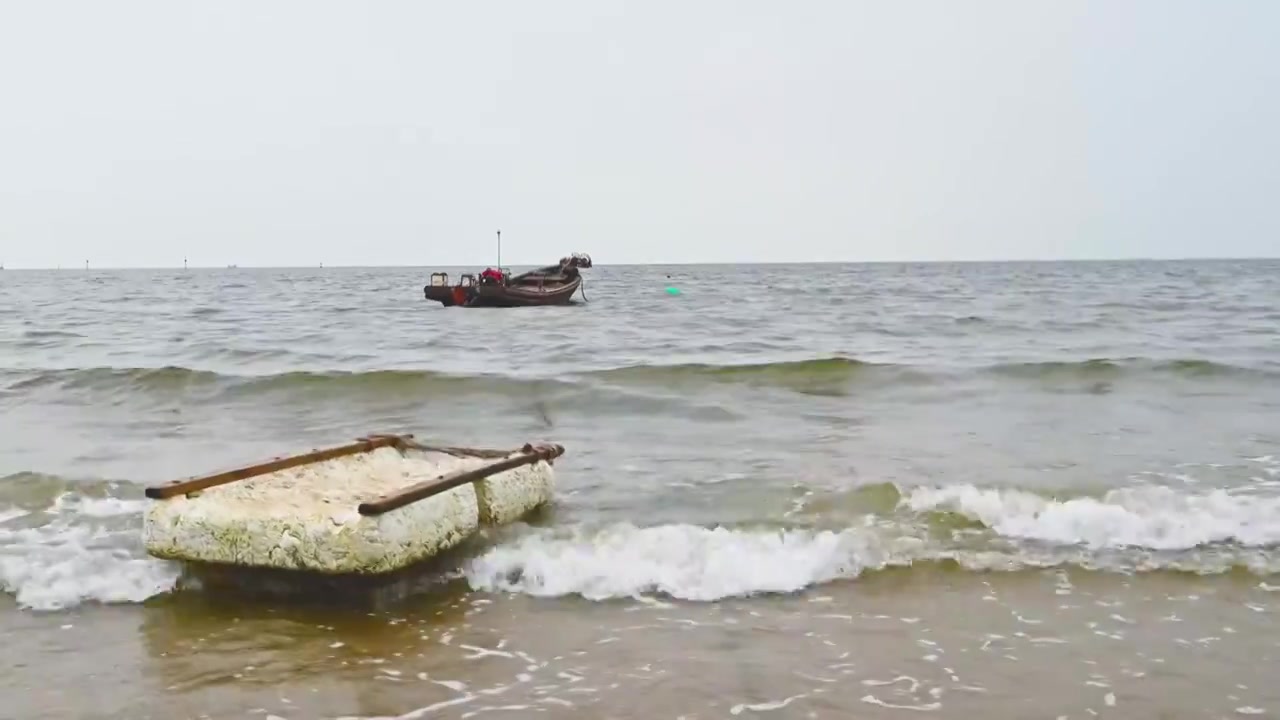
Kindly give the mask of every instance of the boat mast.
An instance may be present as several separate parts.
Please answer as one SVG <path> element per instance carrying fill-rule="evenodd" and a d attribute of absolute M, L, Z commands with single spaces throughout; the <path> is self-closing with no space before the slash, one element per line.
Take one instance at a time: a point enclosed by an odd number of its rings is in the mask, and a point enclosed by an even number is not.
<path fill-rule="evenodd" d="M 497 266 L 500 272 L 502 267 L 501 262 L 501 232 L 499 229 L 497 232 L 497 252 L 498 262 Z"/>

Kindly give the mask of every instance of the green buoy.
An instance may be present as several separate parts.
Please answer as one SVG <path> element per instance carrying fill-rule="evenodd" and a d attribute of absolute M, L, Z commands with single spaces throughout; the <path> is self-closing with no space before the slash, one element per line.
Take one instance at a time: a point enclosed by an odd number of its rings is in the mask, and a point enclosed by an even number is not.
<path fill-rule="evenodd" d="M 678 288 L 672 287 L 667 287 L 665 292 L 669 295 L 678 295 L 682 292 Z"/>

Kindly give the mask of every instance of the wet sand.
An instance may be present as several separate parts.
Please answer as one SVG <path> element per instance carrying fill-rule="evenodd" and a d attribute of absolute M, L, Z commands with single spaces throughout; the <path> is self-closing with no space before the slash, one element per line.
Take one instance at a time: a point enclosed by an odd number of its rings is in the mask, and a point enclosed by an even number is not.
<path fill-rule="evenodd" d="M 657 598 L 606 602 L 473 593 L 456 584 L 381 607 L 312 607 L 183 592 L 133 607 L 83 607 L 61 614 L 0 613 L 11 666 L 0 681 L 10 718 L 352 718 L 508 717 L 591 718 L 890 718 L 920 715 L 951 718 L 1104 717 L 1187 718 L 1273 716 L 1280 711 L 1280 688 L 1274 684 L 1280 656 L 1280 590 L 1246 573 L 1209 577 L 1157 572 L 1129 577 L 1073 569 L 980 574 L 927 565 L 888 571 L 790 596 L 764 596 L 711 603 L 674 602 Z"/>

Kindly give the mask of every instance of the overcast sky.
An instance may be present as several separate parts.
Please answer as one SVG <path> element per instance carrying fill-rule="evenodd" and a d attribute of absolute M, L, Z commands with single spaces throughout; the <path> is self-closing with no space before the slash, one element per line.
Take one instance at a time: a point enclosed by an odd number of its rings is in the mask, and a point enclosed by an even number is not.
<path fill-rule="evenodd" d="M 494 261 L 494 230 L 502 228 L 506 264 L 543 264 L 572 251 L 590 251 L 597 263 L 1243 256 L 1280 255 L 1280 1 L 928 2 L 513 1 L 509 2 L 97 2 L 0 0 L 0 262 L 8 266 L 180 266 L 185 255 L 193 265 L 485 264 Z"/>

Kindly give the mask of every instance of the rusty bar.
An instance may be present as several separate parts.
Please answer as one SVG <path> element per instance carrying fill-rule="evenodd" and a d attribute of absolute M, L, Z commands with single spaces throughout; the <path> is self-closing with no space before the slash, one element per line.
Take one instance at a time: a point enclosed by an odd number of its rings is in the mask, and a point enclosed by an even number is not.
<path fill-rule="evenodd" d="M 436 452 L 461 457 L 474 457 L 486 459 L 492 459 L 505 458 L 511 454 L 510 449 L 504 450 L 463 447 L 427 445 L 410 439 L 404 441 L 401 449 L 410 450 L 416 450 L 426 452 Z"/>
<path fill-rule="evenodd" d="M 358 512 L 362 515 L 379 515 L 444 492 L 468 483 L 484 479 L 492 475 L 542 460 L 551 461 L 564 453 L 563 445 L 544 445 L 534 446 L 526 444 L 519 455 L 472 469 L 442 476 L 407 487 L 402 490 L 384 495 L 375 500 L 362 503 L 358 506 Z"/>
<path fill-rule="evenodd" d="M 400 447 L 410 436 L 377 435 L 359 439 L 356 443 L 312 451 L 298 455 L 279 458 L 223 472 L 171 482 L 164 485 L 148 487 L 145 491 L 146 497 L 153 499 L 165 499 L 301 465 L 323 461 L 347 455 L 370 451 L 382 447 Z"/>
<path fill-rule="evenodd" d="M 399 450 L 404 451 L 417 445 L 413 434 L 373 433 L 357 438 L 358 441 L 376 441 L 389 440 L 391 446 Z"/>

